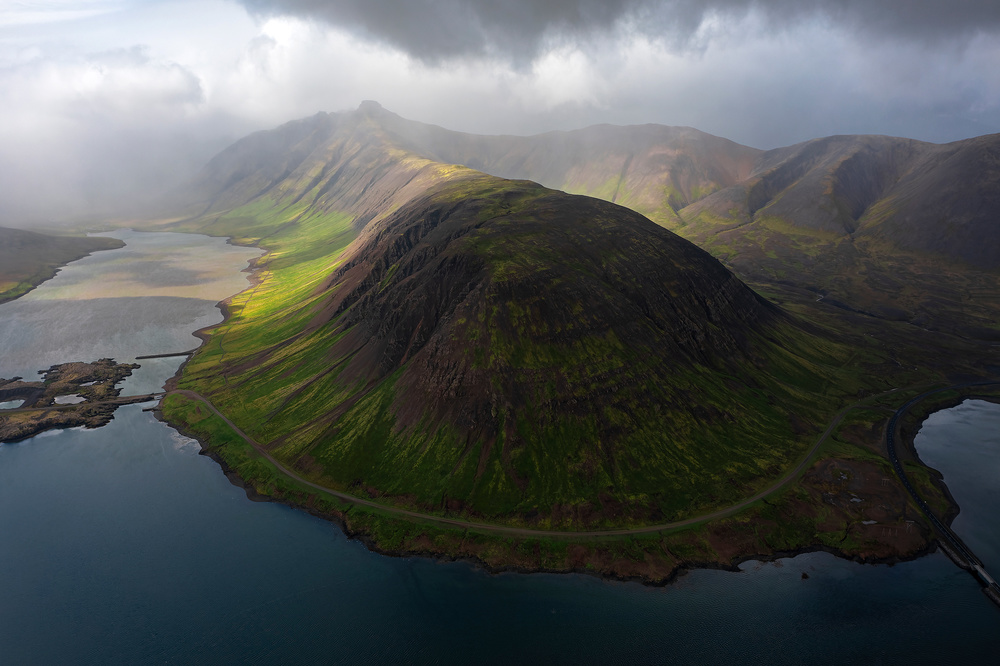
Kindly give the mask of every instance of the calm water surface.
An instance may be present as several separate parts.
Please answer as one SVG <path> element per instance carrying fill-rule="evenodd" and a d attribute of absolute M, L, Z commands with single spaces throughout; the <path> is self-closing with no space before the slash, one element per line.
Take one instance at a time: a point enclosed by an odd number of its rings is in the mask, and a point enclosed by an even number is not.
<path fill-rule="evenodd" d="M 994 576 L 1000 573 L 1000 405 L 978 400 L 968 400 L 954 408 L 937 412 L 926 419 L 914 442 L 917 452 L 925 463 L 941 472 L 961 509 L 952 526 Z"/>
<path fill-rule="evenodd" d="M 487 574 L 468 564 L 382 557 L 349 540 L 333 525 L 279 505 L 250 502 L 192 442 L 133 405 L 119 410 L 113 422 L 101 430 L 56 430 L 15 445 L 0 445 L 0 664 L 272 663 L 819 663 L 992 663 L 1000 644 L 1000 616 L 972 579 L 940 554 L 893 567 L 856 565 L 819 553 L 767 564 L 746 563 L 739 572 L 696 571 L 661 589 L 582 576 Z M 77 262 L 27 297 L 0 307 L 0 376 L 26 375 L 56 362 L 181 350 L 196 346 L 191 330 L 220 320 L 213 303 L 247 284 L 240 270 L 254 253 L 199 236 L 119 233 L 130 246 Z M 955 527 L 985 559 L 995 556 L 996 471 L 979 474 L 988 455 L 996 463 L 998 405 L 965 403 L 950 424 L 930 419 L 919 444 L 921 456 L 945 474 L 973 487 L 968 498 L 954 481 L 952 487 L 964 510 Z M 175 371 L 177 358 L 145 368 L 125 383 L 132 392 L 153 390 Z M 191 294 L 198 283 L 220 280 L 227 270 L 232 281 L 226 293 Z M 110 328 L 95 339 L 87 338 L 98 320 Z M 940 441 L 948 442 L 939 461 L 929 451 Z M 121 295 L 109 297 L 101 282 L 118 285 Z M 140 268 L 149 259 L 159 261 L 154 272 Z M 102 264 L 121 279 L 116 284 Z"/>
<path fill-rule="evenodd" d="M 140 355 L 188 351 L 198 346 L 199 341 L 191 332 L 223 320 L 215 303 L 247 287 L 247 274 L 241 272 L 261 251 L 227 245 L 225 240 L 195 235 L 120 231 L 110 234 L 127 242 L 126 248 L 97 253 L 64 267 L 56 277 L 19 299 L 0 306 L 0 377 L 20 376 L 33 381 L 39 371 L 61 362 L 94 360 L 110 356 L 121 362 L 130 362 Z M 178 359 L 143 360 L 141 369 L 128 383 L 126 393 L 145 393 L 157 390 L 179 365 Z"/>

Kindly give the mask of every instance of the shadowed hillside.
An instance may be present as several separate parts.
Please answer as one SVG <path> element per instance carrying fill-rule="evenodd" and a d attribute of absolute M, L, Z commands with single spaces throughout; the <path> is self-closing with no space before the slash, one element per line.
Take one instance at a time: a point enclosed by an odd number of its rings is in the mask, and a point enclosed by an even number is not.
<path fill-rule="evenodd" d="M 769 151 L 760 151 L 687 128 L 657 126 L 597 127 L 525 137 L 467 135 L 409 121 L 370 103 L 368 111 L 390 135 L 416 153 L 441 161 L 460 163 L 503 177 L 531 179 L 550 187 L 597 197 L 630 207 L 712 252 L 753 286 L 806 307 L 822 296 L 821 307 L 834 307 L 973 337 L 997 338 L 1000 292 L 1000 226 L 996 223 L 1000 202 L 1000 134 L 943 145 L 879 136 L 835 136 Z"/>
<path fill-rule="evenodd" d="M 1000 294 L 1000 225 L 996 222 L 1000 204 L 1000 134 L 944 145 L 937 145 L 887 137 L 830 137 L 763 154 L 747 181 L 706 197 L 683 210 L 684 235 L 717 255 L 750 281 L 768 288 L 823 297 L 835 306 L 975 337 L 998 338 L 997 305 Z"/>

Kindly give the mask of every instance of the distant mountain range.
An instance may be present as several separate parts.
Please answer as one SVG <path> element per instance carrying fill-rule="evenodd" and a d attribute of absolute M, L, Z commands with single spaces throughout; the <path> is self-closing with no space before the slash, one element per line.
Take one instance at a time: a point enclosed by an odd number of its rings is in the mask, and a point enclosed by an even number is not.
<path fill-rule="evenodd" d="M 626 127 L 604 126 L 525 137 L 469 135 L 404 119 L 368 101 L 353 113 L 319 115 L 246 138 L 216 158 L 192 188 L 208 211 L 227 209 L 278 188 L 282 202 L 286 191 L 300 192 L 322 208 L 355 211 L 339 184 L 334 191 L 318 189 L 303 174 L 319 183 L 339 183 L 348 157 L 358 165 L 349 143 L 325 153 L 321 147 L 359 117 L 398 151 L 438 163 L 459 164 L 505 178 L 527 179 L 555 189 L 593 196 L 629 207 L 715 254 L 753 286 L 781 300 L 824 300 L 834 306 L 969 336 L 1000 339 L 997 321 L 1000 281 L 1000 134 L 941 145 L 884 136 L 835 136 L 770 151 L 757 150 L 692 129 L 651 125 Z M 378 207 L 358 214 L 362 221 L 378 215 Z M 361 183 L 353 196 L 368 194 Z"/>

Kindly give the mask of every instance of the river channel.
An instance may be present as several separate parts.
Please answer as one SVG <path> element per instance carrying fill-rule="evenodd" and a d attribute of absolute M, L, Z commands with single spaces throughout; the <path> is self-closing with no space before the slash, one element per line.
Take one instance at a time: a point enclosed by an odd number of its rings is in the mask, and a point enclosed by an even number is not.
<path fill-rule="evenodd" d="M 991 663 L 1000 649 L 1000 615 L 972 578 L 939 553 L 895 566 L 858 565 L 820 552 L 768 563 L 748 562 L 737 572 L 694 570 L 661 589 L 579 575 L 519 574 L 491 575 L 468 563 L 381 556 L 350 540 L 335 525 L 278 504 L 250 502 L 190 440 L 134 405 L 121 408 L 106 428 L 51 431 L 20 443 L 0 445 L 0 664 L 389 663 L 655 663 L 866 664 Z M 54 363 L 110 356 L 126 362 L 138 355 L 183 351 L 199 344 L 190 332 L 222 320 L 214 302 L 247 286 L 245 264 L 258 252 L 202 236 L 116 232 L 128 245 L 75 262 L 27 296 L 0 306 L 0 376 L 30 376 Z M 944 473 L 963 510 L 954 527 L 994 571 L 1000 569 L 997 520 L 1000 503 L 1000 405 L 969 402 L 929 417 L 917 443 L 921 457 Z M 177 358 L 149 360 L 126 384 L 127 394 L 155 391 L 179 367 Z"/>

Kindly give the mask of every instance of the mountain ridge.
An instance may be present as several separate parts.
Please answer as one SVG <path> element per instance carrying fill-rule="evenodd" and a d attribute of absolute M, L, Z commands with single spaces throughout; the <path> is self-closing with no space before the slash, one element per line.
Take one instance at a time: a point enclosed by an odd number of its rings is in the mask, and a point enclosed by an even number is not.
<path fill-rule="evenodd" d="M 764 152 L 693 130 L 663 126 L 595 127 L 523 137 L 470 135 L 403 119 L 373 104 L 365 109 L 400 145 L 439 161 L 464 164 L 502 177 L 525 178 L 572 193 L 589 195 L 625 205 L 710 251 L 756 288 L 806 309 L 819 295 L 825 308 L 836 305 L 871 316 L 976 338 L 1000 338 L 1000 270 L 1000 232 L 995 213 L 1000 207 L 1000 176 L 996 168 L 1000 134 L 941 144 L 881 135 L 837 135 Z"/>

